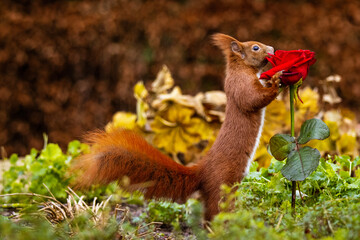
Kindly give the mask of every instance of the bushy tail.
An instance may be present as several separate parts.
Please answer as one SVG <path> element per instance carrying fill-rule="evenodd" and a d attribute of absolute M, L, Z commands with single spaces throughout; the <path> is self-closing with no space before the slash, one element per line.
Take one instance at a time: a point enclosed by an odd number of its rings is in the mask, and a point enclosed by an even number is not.
<path fill-rule="evenodd" d="M 125 176 L 129 177 L 131 186 L 144 191 L 146 198 L 167 198 L 176 201 L 185 201 L 187 197 L 199 188 L 198 166 L 185 167 L 175 162 L 169 157 L 163 154 L 148 143 L 140 136 L 132 131 L 122 129 L 108 133 L 101 131 L 92 132 L 85 138 L 92 147 L 90 153 L 80 156 L 75 162 L 73 170 L 80 170 L 81 173 L 76 182 L 76 187 L 87 187 L 93 184 L 107 184 L 116 180 L 120 180 Z"/>

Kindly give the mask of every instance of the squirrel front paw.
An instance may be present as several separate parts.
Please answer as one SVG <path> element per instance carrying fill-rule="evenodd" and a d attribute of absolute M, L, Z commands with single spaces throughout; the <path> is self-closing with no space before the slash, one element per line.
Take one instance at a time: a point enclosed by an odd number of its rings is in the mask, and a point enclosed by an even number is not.
<path fill-rule="evenodd" d="M 280 71 L 276 73 L 266 82 L 267 87 L 275 88 L 279 88 L 280 84 L 280 76 L 282 75 L 283 71 Z"/>

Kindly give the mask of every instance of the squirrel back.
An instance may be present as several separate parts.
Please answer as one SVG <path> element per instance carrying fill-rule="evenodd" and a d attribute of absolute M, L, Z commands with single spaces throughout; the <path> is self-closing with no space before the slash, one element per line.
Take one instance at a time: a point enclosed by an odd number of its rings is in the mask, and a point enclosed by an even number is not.
<path fill-rule="evenodd" d="M 108 133 L 99 130 L 90 134 L 85 138 L 92 146 L 91 153 L 79 157 L 73 169 L 80 169 L 83 173 L 77 180 L 77 186 L 86 187 L 96 183 L 104 184 L 121 179 L 126 176 L 130 179 L 130 189 L 140 189 L 144 191 L 146 198 L 166 198 L 176 201 L 184 201 L 194 192 L 199 190 L 205 205 L 205 218 L 210 221 L 219 211 L 218 204 L 221 196 L 220 189 L 221 184 L 232 184 L 236 182 L 240 182 L 247 173 L 248 168 L 259 142 L 264 115 L 265 107 L 277 96 L 279 85 L 279 74 L 275 74 L 264 86 L 257 76 L 266 64 L 268 53 L 273 53 L 274 49 L 259 42 L 240 42 L 229 36 L 222 34 L 214 34 L 213 39 L 215 44 L 222 50 L 226 60 L 226 74 L 224 87 L 227 98 L 226 113 L 225 121 L 222 125 L 217 138 L 210 150 L 197 164 L 190 167 L 180 165 L 153 147 L 137 134 L 128 130 L 118 130 Z"/>

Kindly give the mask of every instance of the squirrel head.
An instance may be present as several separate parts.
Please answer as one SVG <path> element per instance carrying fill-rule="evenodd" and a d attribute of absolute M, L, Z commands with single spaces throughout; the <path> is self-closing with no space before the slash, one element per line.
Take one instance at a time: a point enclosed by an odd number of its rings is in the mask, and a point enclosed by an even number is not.
<path fill-rule="evenodd" d="M 246 65 L 254 68 L 260 70 L 268 63 L 266 57 L 270 56 L 267 54 L 274 54 L 274 48 L 266 45 L 259 42 L 252 41 L 244 42 L 240 42 L 234 38 L 224 34 L 218 33 L 213 35 L 214 44 L 218 46 L 222 50 L 223 54 L 227 57 L 228 61 L 233 61 L 242 62 Z"/>

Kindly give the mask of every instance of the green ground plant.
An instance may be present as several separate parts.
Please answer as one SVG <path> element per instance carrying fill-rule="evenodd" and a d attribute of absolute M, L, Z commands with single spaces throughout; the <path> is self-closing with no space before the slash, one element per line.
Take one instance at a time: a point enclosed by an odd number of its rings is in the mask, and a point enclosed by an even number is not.
<path fill-rule="evenodd" d="M 223 200 L 221 204 L 222 211 L 210 224 L 209 230 L 202 228 L 202 208 L 200 202 L 192 199 L 188 200 L 184 205 L 154 200 L 149 203 L 143 200 L 138 192 L 134 198 L 129 200 L 123 199 L 124 203 L 137 203 L 143 214 L 139 216 L 129 211 L 126 215 L 126 221 L 117 218 L 111 217 L 114 210 L 106 210 L 109 217 L 100 228 L 90 222 L 89 215 L 80 215 L 72 220 L 49 225 L 44 218 L 34 216 L 34 210 L 29 213 L 25 213 L 20 221 L 15 222 L 5 217 L 0 218 L 0 229 L 4 239 L 27 239 L 22 237 L 28 235 L 37 239 L 49 239 L 46 237 L 52 237 L 56 239 L 66 239 L 70 238 L 79 239 L 115 239 L 119 234 L 127 239 L 161 239 L 161 228 L 149 227 L 148 223 L 161 222 L 173 228 L 173 239 L 360 239 L 360 217 L 357 213 L 360 206 L 360 182 L 359 173 L 360 157 L 353 159 L 347 156 L 330 156 L 326 158 L 321 158 L 317 169 L 298 185 L 295 216 L 292 212 L 290 199 L 291 193 L 291 183 L 280 173 L 284 163 L 274 159 L 268 168 L 258 168 L 258 163 L 254 162 L 251 167 L 249 175 L 239 184 L 232 186 L 223 186 Z M 70 235 L 69 226 L 77 225 L 76 235 Z M 140 235 L 144 233 L 152 230 L 154 234 Z M 34 231 L 43 231 L 41 236 Z"/>
<path fill-rule="evenodd" d="M 73 159 L 85 152 L 89 151 L 89 146 L 77 140 L 71 141 L 68 145 L 67 149 L 64 153 L 58 145 L 53 143 L 47 143 L 47 137 L 44 137 L 45 141 L 43 149 L 39 151 L 33 148 L 30 153 L 24 157 L 19 158 L 17 154 L 12 154 L 9 159 L 10 164 L 10 168 L 3 172 L 2 181 L 2 193 L 5 194 L 32 193 L 49 196 L 52 195 L 60 201 L 65 201 L 67 196 L 66 191 L 72 180 L 74 179 L 75 175 L 69 173 L 69 168 Z M 110 194 L 117 190 L 116 184 L 112 184 L 106 187 L 93 187 L 86 195 L 89 200 L 93 199 L 95 197 L 101 198 L 105 193 Z M 0 199 L 6 202 L 22 201 L 22 203 L 26 203 L 33 199 L 30 195 L 23 195 L 8 195 Z"/>
<path fill-rule="evenodd" d="M 48 195 L 48 191 L 44 185 L 46 185 L 55 197 L 63 201 L 66 197 L 65 191 L 71 180 L 72 176 L 68 176 L 67 173 L 71 160 L 83 152 L 88 150 L 88 146 L 77 141 L 73 141 L 68 144 L 68 148 L 66 153 L 63 153 L 61 149 L 57 144 L 49 143 L 45 140 L 44 148 L 40 151 L 32 149 L 29 155 L 27 155 L 23 158 L 19 158 L 16 154 L 11 155 L 9 159 L 11 165 L 9 169 L 3 173 L 3 193 L 13 193 L 30 192 L 39 194 Z"/>
<path fill-rule="evenodd" d="M 360 217 L 355 210 L 360 207 L 359 195 L 360 193 L 359 176 L 351 176 L 350 173 L 357 172 L 359 156 L 353 161 L 347 156 L 335 156 L 334 158 L 320 159 L 320 163 L 316 171 L 311 174 L 305 181 L 299 183 L 297 192 L 298 198 L 296 202 L 297 206 L 295 216 L 292 212 L 290 200 L 292 184 L 284 178 L 280 171 L 285 163 L 273 161 L 268 169 L 263 168 L 259 171 L 255 171 L 257 164 L 252 164 L 252 170 L 242 183 L 235 187 L 236 191 L 231 193 L 234 187 L 224 187 L 226 199 L 222 204 L 223 210 L 213 221 L 213 233 L 208 236 L 215 239 L 240 239 L 233 236 L 243 236 L 243 238 L 259 239 L 263 238 L 268 239 L 325 239 L 358 239 L 360 235 L 359 227 Z M 229 207 L 234 199 L 236 212 L 230 211 Z"/>
<path fill-rule="evenodd" d="M 54 239 L 115 239 L 120 231 L 120 226 L 114 217 L 109 218 L 103 227 L 99 227 L 91 221 L 91 214 L 84 213 L 69 221 L 65 221 L 54 226 L 46 220 L 45 216 L 38 214 L 24 215 L 21 220 L 15 223 L 15 222 L 5 217 L 0 216 L 0 239 L 16 239 L 20 240 L 31 239 L 37 240 Z M 130 226 L 128 223 L 124 223 L 122 230 L 125 228 L 129 233 L 136 228 Z"/>

